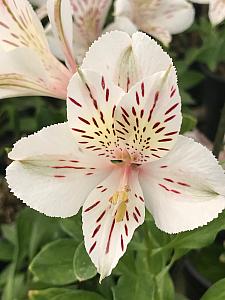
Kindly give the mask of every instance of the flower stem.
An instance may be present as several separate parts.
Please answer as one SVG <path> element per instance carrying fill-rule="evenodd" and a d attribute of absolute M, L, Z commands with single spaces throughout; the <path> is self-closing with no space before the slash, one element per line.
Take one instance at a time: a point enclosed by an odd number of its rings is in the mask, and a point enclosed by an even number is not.
<path fill-rule="evenodd" d="M 225 102 L 222 110 L 221 113 L 221 115 L 217 131 L 215 140 L 214 142 L 213 153 L 216 157 L 217 159 L 219 156 L 219 154 L 221 150 L 223 144 L 225 132 Z"/>

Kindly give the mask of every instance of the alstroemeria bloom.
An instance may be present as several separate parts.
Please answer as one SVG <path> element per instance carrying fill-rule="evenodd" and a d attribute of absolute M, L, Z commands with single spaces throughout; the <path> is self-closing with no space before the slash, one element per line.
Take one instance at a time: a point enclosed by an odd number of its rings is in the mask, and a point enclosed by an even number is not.
<path fill-rule="evenodd" d="M 67 104 L 68 122 L 48 127 L 17 142 L 8 157 L 14 161 L 7 169 L 7 181 L 13 193 L 31 207 L 49 216 L 68 217 L 77 213 L 83 205 L 83 230 L 86 249 L 102 278 L 109 275 L 126 249 L 135 229 L 144 222 L 145 207 L 151 212 L 158 227 L 170 234 L 192 229 L 205 224 L 215 218 L 225 207 L 225 174 L 209 150 L 191 139 L 178 135 L 181 123 L 181 103 L 175 70 L 168 55 L 149 37 L 142 33 L 135 33 L 132 37 L 122 32 L 113 32 L 102 37 L 90 49 L 83 67 L 73 76 L 68 88 Z M 91 57 L 94 57 L 93 65 L 98 64 L 98 73 L 83 68 L 87 62 L 91 63 Z M 126 83 L 130 88 L 120 88 L 117 82 Z M 102 59 L 96 62 L 96 52 Z M 137 81 L 133 81 L 135 74 Z"/>
<path fill-rule="evenodd" d="M 172 35 L 180 33 L 184 31 L 190 27 L 194 20 L 194 15 L 195 15 L 193 6 L 185 0 L 119 0 L 115 0 L 115 17 L 126 17 L 136 25 L 138 29 L 143 31 L 149 34 L 160 41 L 165 45 L 168 46 L 172 39 Z"/>
<path fill-rule="evenodd" d="M 212 24 L 216 26 L 217 25 L 221 23 L 221 22 L 225 20 L 225 1 L 223 0 L 189 0 L 195 3 L 204 4 L 209 4 L 209 18 Z"/>
<path fill-rule="evenodd" d="M 0 0 L 0 72 L 0 98 L 29 95 L 42 95 L 65 99 L 66 97 L 66 89 L 69 81 L 76 69 L 76 64 L 72 52 L 72 19 L 71 8 L 69 0 L 49 0 L 49 10 L 51 17 L 52 25 L 55 29 L 56 34 L 60 41 L 63 53 L 67 62 L 68 69 L 59 61 L 54 57 L 49 48 L 42 25 L 30 4 L 27 0 Z"/>
<path fill-rule="evenodd" d="M 73 51 L 77 61 L 79 64 L 82 63 L 84 57 L 89 48 L 94 41 L 102 34 L 108 13 L 112 3 L 112 0 L 70 0 L 73 16 Z M 59 59 L 63 60 L 63 54 L 51 29 L 51 24 L 46 26 L 46 32 L 49 43 L 51 48 L 53 52 Z M 40 2 L 39 9 L 40 12 L 44 11 L 44 7 L 46 7 L 46 3 L 42 4 L 48 0 L 44 0 Z M 46 15 L 40 13 L 40 17 L 42 18 Z M 127 22 L 121 25 L 122 27 L 126 26 Z M 34 4 L 38 2 L 35 0 Z M 111 30 L 114 29 L 110 27 Z M 46 13 L 47 16 L 47 10 Z M 127 28 L 124 29 L 127 30 Z"/>

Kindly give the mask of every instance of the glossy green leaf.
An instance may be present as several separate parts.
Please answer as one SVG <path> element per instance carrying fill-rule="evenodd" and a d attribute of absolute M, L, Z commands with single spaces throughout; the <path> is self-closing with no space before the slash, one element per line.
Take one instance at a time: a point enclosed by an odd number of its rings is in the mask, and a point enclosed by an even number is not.
<path fill-rule="evenodd" d="M 86 251 L 84 244 L 84 242 L 82 242 L 77 248 L 75 252 L 73 261 L 74 273 L 76 277 L 79 281 L 84 281 L 94 277 L 97 273 L 97 271 L 91 260 Z"/>
<path fill-rule="evenodd" d="M 196 126 L 197 124 L 197 119 L 194 117 L 188 114 L 184 113 L 183 116 L 182 124 L 180 133 L 183 134 L 186 132 L 192 131 Z"/>
<path fill-rule="evenodd" d="M 36 291 L 30 291 L 29 294 L 29 299 L 32 300 L 104 300 L 104 298 L 98 294 L 96 293 L 83 290 L 76 290 L 61 288 L 63 289 L 57 288 L 53 288 L 51 289 Z"/>
<path fill-rule="evenodd" d="M 75 239 L 77 242 L 81 242 L 83 239 L 82 226 L 81 215 L 79 214 L 69 218 L 63 219 L 60 220 L 60 224 L 64 232 Z"/>
<path fill-rule="evenodd" d="M 222 279 L 216 283 L 211 287 L 208 290 L 202 297 L 201 300 L 224 300 L 225 298 L 225 279 Z"/>
<path fill-rule="evenodd" d="M 40 281 L 51 284 L 56 285 L 62 285 L 72 283 L 76 280 L 73 269 L 73 259 L 75 251 L 77 247 L 77 243 L 71 239 L 61 239 L 54 242 L 49 243 L 43 248 L 33 260 L 29 268 L 35 277 Z"/>

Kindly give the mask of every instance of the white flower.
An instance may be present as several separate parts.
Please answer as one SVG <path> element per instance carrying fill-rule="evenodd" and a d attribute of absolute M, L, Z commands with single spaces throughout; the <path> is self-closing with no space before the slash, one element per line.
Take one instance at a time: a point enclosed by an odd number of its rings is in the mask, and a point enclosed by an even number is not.
<path fill-rule="evenodd" d="M 36 14 L 27 0 L 1 0 L 0 3 L 0 67 L 0 98 L 29 95 L 45 95 L 65 99 L 66 97 L 66 88 L 71 77 L 76 70 L 76 65 L 72 50 L 72 17 L 70 3 L 66 0 L 49 0 L 49 10 L 51 14 L 51 20 L 57 36 L 59 40 L 68 65 L 68 69 L 59 61 L 57 60 L 51 52 L 42 26 Z"/>
<path fill-rule="evenodd" d="M 195 3 L 204 4 L 209 4 L 209 16 L 211 23 L 215 26 L 221 23 L 225 18 L 225 1 L 223 0 L 189 0 Z"/>
<path fill-rule="evenodd" d="M 49 216 L 68 217 L 77 213 L 83 205 L 83 230 L 86 249 L 102 278 L 108 276 L 126 250 L 127 246 L 136 228 L 144 222 L 145 206 L 152 214 L 158 227 L 169 233 L 175 233 L 196 228 L 205 224 L 215 218 L 225 207 L 225 177 L 224 172 L 211 153 L 204 147 L 191 139 L 178 135 L 181 123 L 181 103 L 175 71 L 170 58 L 153 40 L 143 33 L 135 33 L 132 37 L 122 32 L 113 32 L 105 35 L 92 45 L 80 70 L 73 77 L 69 84 L 67 102 L 68 122 L 48 127 L 17 142 L 8 157 L 14 161 L 7 169 L 7 181 L 12 191 L 29 206 Z"/>
<path fill-rule="evenodd" d="M 119 0 L 115 0 L 115 13 L 116 17 L 123 17 L 127 18 L 135 24 L 138 29 L 143 31 L 151 35 L 155 38 L 162 42 L 164 45 L 168 46 L 171 41 L 172 37 L 171 35 L 180 33 L 184 31 L 191 26 L 194 20 L 194 9 L 192 5 L 185 0 Z M 115 27 L 118 22 L 116 18 Z"/>
<path fill-rule="evenodd" d="M 102 34 L 104 25 L 106 21 L 107 16 L 113 0 L 70 0 L 72 9 L 73 17 L 73 49 L 76 59 L 79 64 L 82 63 L 84 57 L 89 48 L 94 41 Z M 63 59 L 62 51 L 59 51 L 59 46 L 52 32 L 51 26 L 48 25 L 46 29 L 47 37 L 51 48 L 53 52 L 59 59 Z M 41 13 L 46 5 L 47 0 L 44 0 L 40 2 Z M 48 0 L 49 5 L 53 0 Z M 31 1 L 35 4 L 38 1 Z M 41 18 L 45 15 L 40 14 Z M 121 24 L 124 26 L 127 24 Z M 110 30 L 114 29 L 110 27 Z M 135 31 L 133 29 L 132 33 Z"/>

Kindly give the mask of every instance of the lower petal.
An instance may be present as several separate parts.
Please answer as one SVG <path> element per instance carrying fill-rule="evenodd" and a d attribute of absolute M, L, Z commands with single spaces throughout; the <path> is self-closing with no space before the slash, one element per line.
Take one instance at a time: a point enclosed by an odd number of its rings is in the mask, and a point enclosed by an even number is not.
<path fill-rule="evenodd" d="M 217 217 L 220 212 L 225 208 L 225 175 L 223 169 L 217 162 L 211 152 L 201 145 L 188 138 L 180 136 L 175 146 L 166 157 L 151 163 L 143 168 L 140 177 L 140 181 L 145 197 L 147 207 L 152 214 L 158 227 L 162 230 L 169 233 L 177 233 L 183 231 L 190 230 L 205 225 L 212 220 Z"/>
<path fill-rule="evenodd" d="M 136 173 L 131 174 L 128 182 L 130 189 L 128 195 L 128 201 L 123 203 L 118 206 L 110 200 L 115 192 L 118 191 L 120 185 L 120 181 L 123 176 L 123 171 L 120 169 L 116 169 L 91 192 L 83 207 L 83 230 L 85 242 L 85 246 L 88 253 L 100 274 L 100 280 L 110 275 L 112 270 L 117 264 L 120 258 L 125 252 L 128 244 L 131 239 L 136 228 L 144 222 L 145 209 L 143 196 Z M 120 215 L 118 219 L 118 214 Z"/>

